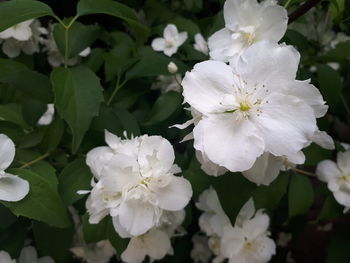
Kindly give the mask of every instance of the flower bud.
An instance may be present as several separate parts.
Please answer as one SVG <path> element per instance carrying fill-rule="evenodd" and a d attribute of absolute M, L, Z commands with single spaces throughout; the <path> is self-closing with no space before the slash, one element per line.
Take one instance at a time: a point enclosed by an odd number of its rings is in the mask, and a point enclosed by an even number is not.
<path fill-rule="evenodd" d="M 174 62 L 170 62 L 168 65 L 168 70 L 171 74 L 175 74 L 178 70 L 178 68 Z"/>

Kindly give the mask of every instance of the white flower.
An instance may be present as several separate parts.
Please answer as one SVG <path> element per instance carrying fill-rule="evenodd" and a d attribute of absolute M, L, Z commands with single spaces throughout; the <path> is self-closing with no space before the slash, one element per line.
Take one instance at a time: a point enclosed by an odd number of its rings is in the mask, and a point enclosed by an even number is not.
<path fill-rule="evenodd" d="M 141 263 L 144 259 L 147 254 L 152 260 L 159 260 L 161 259 L 172 250 L 170 239 L 168 235 L 164 232 L 155 228 L 144 234 L 140 236 L 134 237 L 131 239 L 126 250 L 122 253 L 121 257 L 124 262 L 131 263 Z"/>
<path fill-rule="evenodd" d="M 224 229 L 227 225 L 231 225 L 230 221 L 225 213 L 222 208 L 216 192 L 211 186 L 210 188 L 206 190 L 199 196 L 199 200 L 196 204 L 196 207 L 204 212 L 199 218 L 199 225 L 202 231 L 208 235 L 208 236 L 221 237 L 223 234 Z"/>
<path fill-rule="evenodd" d="M 280 232 L 278 235 L 277 244 L 278 246 L 283 247 L 287 247 L 292 238 L 292 234 L 290 233 Z"/>
<path fill-rule="evenodd" d="M 272 1 L 265 1 L 260 3 L 256 0 L 226 0 L 224 7 L 225 28 L 218 31 L 211 36 L 208 41 L 209 48 L 209 52 L 211 59 L 227 62 L 233 57 L 254 43 L 263 40 L 271 40 L 277 42 L 282 38 L 286 31 L 288 18 L 286 10 L 282 7 L 277 5 Z"/>
<path fill-rule="evenodd" d="M 86 56 L 90 55 L 91 51 L 91 49 L 92 48 L 88 47 L 86 48 L 78 54 L 80 55 L 78 56 L 84 57 L 88 57 Z"/>
<path fill-rule="evenodd" d="M 293 48 L 289 46 L 281 46 L 269 41 L 260 41 L 244 51 L 239 59 L 230 65 L 217 61 L 207 61 L 196 64 L 192 72 L 187 72 L 182 83 L 185 101 L 201 114 L 201 118 L 193 130 L 194 148 L 202 153 L 212 162 L 231 171 L 245 171 L 252 168 L 258 157 L 267 152 L 276 156 L 294 159 L 304 147 L 310 143 L 319 131 L 316 124 L 316 118 L 324 115 L 328 109 L 318 90 L 307 81 L 296 81 L 295 77 L 299 61 L 299 53 Z"/>
<path fill-rule="evenodd" d="M 328 188 L 333 194 L 337 202 L 344 206 L 345 206 L 344 212 L 348 211 L 350 207 L 350 148 L 344 152 L 339 152 L 337 155 L 337 161 L 336 163 L 330 160 L 325 160 L 321 162 L 317 165 L 316 172 L 320 180 L 328 184 Z"/>
<path fill-rule="evenodd" d="M 182 79 L 181 75 L 179 74 L 174 74 L 176 75 L 168 76 L 162 75 L 158 76 L 157 81 L 157 82 L 153 84 L 151 88 L 154 89 L 158 89 L 160 90 L 162 94 L 172 90 L 177 92 L 181 92 L 181 85 L 178 83 L 181 83 Z"/>
<path fill-rule="evenodd" d="M 0 251 L 0 262 L 3 263 L 16 263 L 16 260 L 15 259 L 11 259 L 10 255 L 5 251 Z"/>
<path fill-rule="evenodd" d="M 145 135 L 127 140 L 122 140 L 118 137 L 110 133 L 106 132 L 106 141 L 111 149 L 98 147 L 87 154 L 87 162 L 98 181 L 92 184 L 93 188 L 86 204 L 90 217 L 89 219 L 90 223 L 98 223 L 102 218 L 108 214 L 112 215 L 114 226 L 119 235 L 123 237 L 142 235 L 152 228 L 160 224 L 161 215 L 166 211 L 178 211 L 184 208 L 189 201 L 192 195 L 192 191 L 190 183 L 186 179 L 173 175 L 181 171 L 179 167 L 174 164 L 174 152 L 170 143 L 165 139 L 159 136 L 149 136 Z M 93 156 L 101 156 L 94 161 L 92 161 Z"/>
<path fill-rule="evenodd" d="M 165 55 L 169 56 L 169 57 L 176 53 L 179 47 L 186 41 L 187 37 L 188 37 L 187 32 L 180 32 L 179 34 L 177 27 L 173 24 L 168 24 L 165 28 L 163 34 L 163 38 L 157 38 L 153 40 L 151 44 L 152 48 L 156 51 L 163 51 Z"/>
<path fill-rule="evenodd" d="M 16 34 L 11 35 L 13 37 L 6 38 L 2 46 L 3 51 L 8 57 L 13 58 L 18 56 L 22 51 L 27 55 L 31 55 L 35 53 L 39 52 L 39 44 L 45 42 L 41 35 L 45 35 L 48 33 L 46 29 L 41 26 L 39 20 L 30 20 L 25 22 L 24 30 L 22 26 L 18 28 L 22 30 L 9 31 Z M 30 29 L 30 35 L 29 39 L 22 37 L 22 41 L 18 35 L 23 31 L 28 33 Z M 27 26 L 28 22 L 30 24 Z M 27 36 L 26 33 L 23 34 Z M 7 36 L 10 36 L 8 33 Z"/>
<path fill-rule="evenodd" d="M 234 227 L 230 226 L 226 227 L 224 233 L 221 243 L 221 251 L 223 256 L 229 259 L 229 263 L 267 263 L 275 253 L 276 246 L 273 240 L 268 237 L 269 217 L 260 210 L 255 213 L 254 203 L 251 198 L 243 207 L 237 217 Z"/>
<path fill-rule="evenodd" d="M 178 67 L 177 66 L 174 62 L 170 62 L 167 67 L 169 72 L 169 73 L 174 74 L 178 71 Z"/>
<path fill-rule="evenodd" d="M 196 263 L 208 263 L 210 259 L 212 256 L 212 254 L 208 245 L 208 239 L 207 237 L 196 234 L 192 237 L 193 247 L 190 254 L 192 260 Z"/>
<path fill-rule="evenodd" d="M 21 251 L 20 256 L 18 260 L 18 263 L 54 263 L 54 261 L 51 257 L 47 256 L 39 258 L 38 257 L 36 249 L 32 246 L 30 246 L 23 248 Z"/>
<path fill-rule="evenodd" d="M 48 125 L 52 122 L 55 111 L 54 106 L 54 104 L 48 104 L 47 106 L 47 110 L 41 117 L 38 122 L 38 125 Z"/>
<path fill-rule="evenodd" d="M 203 34 L 197 33 L 194 37 L 195 40 L 194 49 L 206 55 L 208 55 L 209 51 L 208 48 L 208 44 L 207 42 L 202 35 Z"/>
<path fill-rule="evenodd" d="M 26 41 L 30 39 L 32 35 L 32 31 L 30 25 L 35 20 L 31 19 L 18 24 L 13 26 L 9 28 L 4 31 L 0 32 L 0 38 L 5 39 L 13 38 L 20 41 Z"/>
<path fill-rule="evenodd" d="M 9 201 L 18 201 L 24 198 L 28 194 L 29 190 L 29 183 L 25 180 L 19 177 L 5 172 L 5 170 L 9 167 L 13 160 L 15 155 L 15 146 L 12 140 L 4 134 L 0 134 L 0 200 Z"/>

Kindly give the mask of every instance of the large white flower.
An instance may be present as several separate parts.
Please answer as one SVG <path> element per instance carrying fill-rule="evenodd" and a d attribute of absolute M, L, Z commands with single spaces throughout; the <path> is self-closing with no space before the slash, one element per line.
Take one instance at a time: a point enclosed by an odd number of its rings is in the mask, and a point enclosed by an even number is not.
<path fill-rule="evenodd" d="M 221 243 L 221 251 L 223 256 L 229 259 L 229 263 L 267 263 L 275 253 L 276 246 L 273 240 L 268 237 L 269 217 L 260 210 L 255 213 L 254 203 L 251 198 L 242 208 L 237 217 L 234 227 L 230 226 L 226 227 L 223 236 Z"/>
<path fill-rule="evenodd" d="M 18 263 L 54 263 L 54 261 L 51 257 L 47 256 L 46 256 L 39 258 L 38 257 L 36 249 L 32 246 L 30 246 L 23 248 L 21 251 L 20 256 L 18 260 Z"/>
<path fill-rule="evenodd" d="M 180 32 L 179 34 L 177 27 L 173 24 L 168 24 L 165 28 L 163 34 L 163 38 L 155 38 L 152 42 L 151 44 L 152 48 L 156 51 L 163 51 L 165 55 L 169 56 L 169 57 L 176 53 L 178 49 L 186 40 L 188 36 L 187 32 Z"/>
<path fill-rule="evenodd" d="M 12 140 L 4 134 L 0 134 L 0 200 L 9 201 L 18 201 L 24 198 L 28 194 L 29 190 L 29 183 L 25 180 L 19 177 L 5 172 L 5 170 L 9 167 L 13 160 L 15 155 L 15 146 Z"/>
<path fill-rule="evenodd" d="M 209 52 L 211 59 L 227 62 L 234 56 L 254 43 L 263 40 L 271 40 L 277 42 L 282 38 L 286 31 L 288 18 L 287 12 L 283 7 L 276 5 L 275 1 L 266 0 L 260 3 L 256 0 L 226 0 L 224 7 L 225 28 L 218 31 L 211 36 L 208 41 L 209 48 Z"/>
<path fill-rule="evenodd" d="M 336 163 L 330 160 L 325 160 L 321 162 L 317 165 L 316 173 L 319 179 L 324 182 L 328 184 L 328 189 L 333 192 L 333 194 L 338 203 L 345 206 L 344 212 L 350 210 L 350 149 L 348 149 L 344 152 L 339 152 L 337 155 L 337 161 Z"/>
<path fill-rule="evenodd" d="M 194 147 L 212 162 L 231 171 L 245 171 L 252 168 L 258 157 L 267 152 L 279 157 L 286 157 L 292 160 L 298 156 L 301 149 L 308 145 L 314 136 L 319 131 L 316 124 L 316 118 L 324 115 L 328 108 L 318 90 L 308 82 L 295 80 L 296 73 L 299 61 L 299 53 L 293 48 L 289 46 L 279 46 L 275 43 L 268 41 L 260 41 L 244 51 L 239 59 L 229 65 L 218 61 L 207 61 L 196 64 L 192 72 L 187 72 L 182 83 L 185 101 L 201 114 L 201 118 L 193 130 Z"/>
<path fill-rule="evenodd" d="M 107 132 L 106 140 L 110 147 L 99 147 L 88 153 L 87 162 L 95 176 L 97 183 L 93 182 L 93 188 L 86 204 L 90 216 L 89 223 L 98 223 L 102 218 L 108 214 L 112 216 L 114 225 L 116 230 L 122 237 L 143 235 L 143 234 L 160 223 L 160 218 L 165 211 L 177 211 L 183 209 L 189 201 L 192 195 L 192 189 L 190 183 L 182 177 L 175 176 L 174 173 L 178 173 L 182 170 L 174 164 L 174 152 L 170 143 L 165 139 L 159 136 L 148 136 L 146 135 L 128 140 L 122 140 L 118 137 Z M 94 156 L 98 157 L 94 160 Z"/>
<path fill-rule="evenodd" d="M 11 256 L 5 251 L 0 251 L 0 262 L 3 263 L 16 263 L 16 260 L 15 259 L 11 259 Z"/>
<path fill-rule="evenodd" d="M 3 38 L 5 39 L 2 48 L 3 52 L 9 57 L 12 58 L 17 57 L 21 52 L 21 51 L 27 55 L 31 55 L 35 53 L 39 52 L 39 44 L 44 42 L 42 35 L 46 35 L 48 32 L 45 28 L 41 27 L 40 20 L 29 20 L 13 27 L 8 29 L 0 34 L 0 39 L 2 34 L 4 35 Z"/>

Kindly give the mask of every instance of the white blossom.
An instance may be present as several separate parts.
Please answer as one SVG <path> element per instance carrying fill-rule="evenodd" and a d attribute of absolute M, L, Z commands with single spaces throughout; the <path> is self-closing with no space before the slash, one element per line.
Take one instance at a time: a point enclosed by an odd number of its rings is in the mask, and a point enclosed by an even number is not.
<path fill-rule="evenodd" d="M 163 51 L 165 55 L 169 56 L 170 57 L 177 52 L 178 48 L 185 42 L 188 36 L 187 32 L 180 32 L 179 34 L 177 27 L 173 24 L 168 24 L 165 28 L 163 34 L 163 38 L 155 38 L 152 42 L 151 44 L 152 48 L 156 51 Z"/>
<path fill-rule="evenodd" d="M 290 233 L 280 232 L 278 235 L 278 237 L 277 242 L 276 242 L 278 246 L 283 247 L 287 247 L 292 238 L 292 234 Z"/>
<path fill-rule="evenodd" d="M 276 249 L 276 246 L 273 240 L 268 237 L 269 217 L 260 210 L 255 213 L 254 203 L 251 198 L 242 208 L 237 217 L 234 227 L 228 225 L 225 229 L 221 243 L 221 251 L 223 256 L 229 260 L 228 263 L 267 263 L 275 253 Z"/>
<path fill-rule="evenodd" d="M 195 41 L 194 46 L 193 44 L 194 49 L 206 55 L 208 55 L 209 51 L 208 47 L 208 43 L 207 42 L 202 35 L 203 34 L 197 33 L 194 37 Z"/>
<path fill-rule="evenodd" d="M 227 62 L 233 57 L 241 52 L 252 44 L 262 40 L 269 40 L 277 42 L 282 38 L 286 31 L 288 19 L 287 12 L 283 7 L 276 5 L 276 1 L 264 1 L 260 3 L 256 0 L 226 0 L 224 7 L 225 28 L 218 31 L 211 36 L 208 41 L 210 58 L 215 60 Z"/>
<path fill-rule="evenodd" d="M 328 189 L 332 192 L 337 202 L 345 207 L 344 212 L 348 211 L 350 207 L 350 149 L 345 150 L 347 151 L 342 152 L 338 152 L 337 157 L 337 162 L 326 160 L 322 161 L 318 164 L 316 169 L 316 173 L 319 179 L 324 182 L 328 184 Z"/>
<path fill-rule="evenodd" d="M 2 47 L 3 52 L 9 57 L 12 58 L 17 57 L 21 52 L 21 51 L 27 55 L 31 55 L 39 52 L 39 44 L 44 43 L 44 39 L 43 39 L 42 35 L 46 35 L 48 33 L 46 29 L 41 26 L 39 20 L 29 20 L 8 29 L 1 33 L 0 34 L 0 38 L 4 39 Z"/>
<path fill-rule="evenodd" d="M 47 110 L 41 117 L 38 121 L 38 125 L 48 125 L 52 122 L 54 115 L 55 111 L 54 104 L 48 104 L 47 106 Z"/>
<path fill-rule="evenodd" d="M 196 263 L 208 263 L 212 255 L 211 251 L 208 245 L 208 237 L 196 234 L 192 237 L 192 239 L 193 247 L 190 254 L 192 260 Z"/>
<path fill-rule="evenodd" d="M 178 71 L 178 67 L 177 66 L 174 62 L 170 62 L 167 67 L 167 68 L 169 72 L 169 73 L 174 74 Z"/>
<path fill-rule="evenodd" d="M 54 261 L 51 257 L 47 256 L 39 258 L 38 257 L 36 249 L 32 246 L 30 246 L 23 248 L 21 251 L 20 256 L 18 260 L 18 263 L 54 263 Z"/>
<path fill-rule="evenodd" d="M 28 194 L 29 190 L 29 183 L 25 180 L 15 175 L 9 174 L 4 171 L 9 167 L 13 160 L 15 155 L 15 146 L 12 140 L 4 134 L 0 134 L 0 200 L 9 201 L 18 201 L 24 198 Z"/>
<path fill-rule="evenodd" d="M 193 130 L 194 148 L 210 161 L 215 164 L 231 171 L 246 171 L 252 168 L 257 159 L 266 152 L 276 156 L 300 161 L 301 150 L 314 140 L 321 144 L 333 143 L 331 137 L 317 129 L 316 118 L 324 116 L 328 108 L 325 104 L 319 91 L 307 81 L 299 81 L 295 80 L 300 57 L 298 52 L 290 46 L 280 46 L 270 41 L 261 41 L 246 49 L 238 60 L 233 61 L 229 66 L 219 61 L 207 61 L 196 64 L 191 72 L 187 72 L 182 83 L 185 102 L 189 103 L 191 107 L 199 113 L 201 117 Z M 253 176 L 247 176 L 247 178 L 259 184 L 267 184 L 264 180 L 258 179 Z"/>
<path fill-rule="evenodd" d="M 170 143 L 165 139 L 159 136 L 142 136 L 124 140 L 106 131 L 106 141 L 109 147 L 99 147 L 87 153 L 87 162 L 95 176 L 96 181 L 91 182 L 93 187 L 86 204 L 90 216 L 89 223 L 96 224 L 109 213 L 112 217 L 114 226 L 119 235 L 123 237 L 138 236 L 159 225 L 162 215 L 167 211 L 179 211 L 187 205 L 192 195 L 191 185 L 187 180 L 173 174 L 178 173 L 182 170 L 174 164 L 174 151 Z"/>
<path fill-rule="evenodd" d="M 15 259 L 11 259 L 11 256 L 5 251 L 0 251 L 0 262 L 3 263 L 16 263 L 16 260 Z"/>

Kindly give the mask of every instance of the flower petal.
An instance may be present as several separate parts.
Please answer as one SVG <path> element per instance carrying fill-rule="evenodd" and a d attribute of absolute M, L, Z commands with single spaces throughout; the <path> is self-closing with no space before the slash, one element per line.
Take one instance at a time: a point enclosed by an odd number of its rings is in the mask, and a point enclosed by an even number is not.
<path fill-rule="evenodd" d="M 350 150 L 348 150 L 344 152 L 339 152 L 337 155 L 337 164 L 339 168 L 342 172 L 346 174 L 350 174 Z"/>
<path fill-rule="evenodd" d="M 161 51 L 165 50 L 166 46 L 166 42 L 164 38 L 156 38 L 152 41 L 151 45 L 153 49 L 153 50 L 157 51 Z"/>
<path fill-rule="evenodd" d="M 104 146 L 100 147 L 97 147 L 91 150 L 87 153 L 86 159 L 86 163 L 90 168 L 91 171 L 95 177 L 95 178 L 100 179 L 101 175 L 101 173 L 104 167 L 113 156 L 114 154 L 112 150 L 108 147 Z"/>
<path fill-rule="evenodd" d="M 164 37 L 164 39 L 168 40 L 172 40 L 176 38 L 177 38 L 178 34 L 178 30 L 176 26 L 177 25 L 172 24 L 168 24 L 164 29 L 163 35 Z"/>
<path fill-rule="evenodd" d="M 38 258 L 37 257 L 37 253 L 36 249 L 32 246 L 30 246 L 23 248 L 21 251 L 19 259 L 19 263 L 29 263 L 36 262 Z"/>
<path fill-rule="evenodd" d="M 338 177 L 341 173 L 341 172 L 337 166 L 333 161 L 329 160 L 325 160 L 323 161 L 322 161 L 318 164 L 316 169 L 316 173 L 319 179 L 324 182 L 328 182 L 333 178 Z"/>
<path fill-rule="evenodd" d="M 9 201 L 13 202 L 18 201 L 24 198 L 29 192 L 29 182 L 17 176 L 11 174 L 5 173 L 5 175 L 0 176 L 0 200 Z"/>
<path fill-rule="evenodd" d="M 8 168 L 12 162 L 14 158 L 15 154 L 15 146 L 13 142 L 9 137 L 4 134 L 0 134 L 0 170 L 4 170 Z"/>

